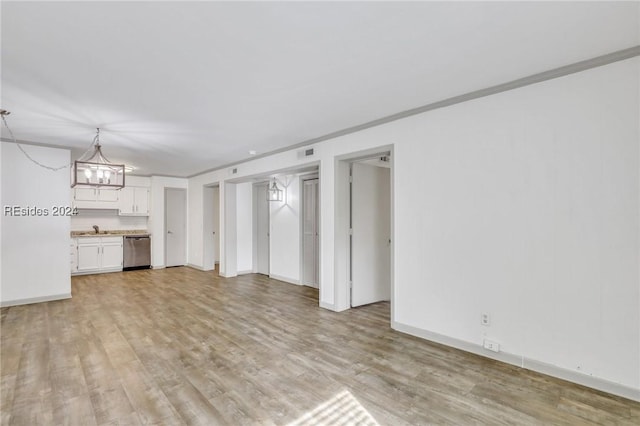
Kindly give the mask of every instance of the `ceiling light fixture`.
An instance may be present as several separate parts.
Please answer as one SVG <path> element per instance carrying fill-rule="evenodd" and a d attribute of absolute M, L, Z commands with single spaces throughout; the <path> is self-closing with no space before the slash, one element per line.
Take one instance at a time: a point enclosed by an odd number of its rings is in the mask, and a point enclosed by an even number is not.
<path fill-rule="evenodd" d="M 97 132 L 92 143 L 94 150 L 92 155 L 85 160 L 84 155 L 73 163 L 72 174 L 73 181 L 71 187 L 104 187 L 120 189 L 124 187 L 125 183 L 125 164 L 113 164 L 103 155 L 99 138 L 101 129 L 97 128 Z"/>
<path fill-rule="evenodd" d="M 273 182 L 271 187 L 267 189 L 267 201 L 282 201 L 283 199 L 283 190 L 279 189 L 274 178 Z"/>

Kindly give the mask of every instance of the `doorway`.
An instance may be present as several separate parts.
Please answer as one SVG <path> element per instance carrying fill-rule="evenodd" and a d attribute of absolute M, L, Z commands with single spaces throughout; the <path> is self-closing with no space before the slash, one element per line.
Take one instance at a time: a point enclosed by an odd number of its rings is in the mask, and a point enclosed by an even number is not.
<path fill-rule="evenodd" d="M 270 274 L 270 262 L 269 258 L 270 250 L 270 229 L 269 213 L 270 207 L 267 198 L 268 182 L 255 184 L 253 189 L 254 193 L 254 222 L 255 226 L 254 239 L 254 272 L 266 275 Z"/>
<path fill-rule="evenodd" d="M 319 288 L 319 184 L 319 178 L 315 175 L 301 177 L 302 201 L 302 218 L 301 222 L 302 242 L 301 271 L 301 284 L 315 288 Z"/>
<path fill-rule="evenodd" d="M 165 267 L 181 266 L 185 265 L 186 261 L 186 190 L 178 188 L 165 188 Z"/>
<path fill-rule="evenodd" d="M 350 240 L 349 248 L 350 266 L 349 271 L 351 284 L 350 301 L 351 308 L 382 301 L 389 301 L 391 296 L 391 171 L 388 155 L 379 155 L 375 157 L 350 162 Z"/>
<path fill-rule="evenodd" d="M 219 186 L 203 186 L 203 269 L 207 271 L 216 269 L 216 265 L 219 264 L 220 256 L 219 229 L 220 229 Z"/>

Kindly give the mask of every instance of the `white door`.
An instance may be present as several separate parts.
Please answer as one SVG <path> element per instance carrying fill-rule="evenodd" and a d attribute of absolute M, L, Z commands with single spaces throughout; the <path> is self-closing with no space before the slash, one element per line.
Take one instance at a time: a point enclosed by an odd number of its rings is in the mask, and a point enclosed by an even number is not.
<path fill-rule="evenodd" d="M 166 188 L 165 193 L 165 229 L 166 237 L 165 241 L 166 253 L 165 265 L 168 267 L 185 265 L 186 261 L 186 189 Z"/>
<path fill-rule="evenodd" d="M 215 264 L 219 259 L 219 239 L 218 235 L 219 209 L 219 187 L 203 187 L 203 269 L 208 271 L 215 269 Z"/>
<path fill-rule="evenodd" d="M 119 191 L 115 189 L 98 189 L 97 198 L 98 201 L 113 202 L 117 202 L 119 198 Z"/>
<path fill-rule="evenodd" d="M 83 244 L 81 243 L 78 244 L 77 253 L 78 258 L 77 263 L 77 270 L 81 272 L 86 271 L 98 270 L 100 268 L 101 248 L 100 244 L 96 242 L 96 243 Z"/>
<path fill-rule="evenodd" d="M 75 200 L 80 201 L 96 201 L 97 197 L 97 192 L 95 188 L 86 188 L 80 187 L 74 189 L 74 196 Z"/>
<path fill-rule="evenodd" d="M 351 279 L 352 283 L 351 306 L 359 306 L 390 299 L 390 172 L 388 168 L 359 163 L 352 163 L 351 216 L 352 237 L 351 244 Z"/>
<path fill-rule="evenodd" d="M 120 214 L 126 215 L 135 214 L 135 189 L 132 187 L 126 187 L 121 190 L 119 207 L 120 209 Z"/>
<path fill-rule="evenodd" d="M 256 193 L 256 262 L 256 272 L 267 275 L 269 274 L 269 201 L 267 201 L 267 193 L 268 183 L 255 185 Z"/>
<path fill-rule="evenodd" d="M 313 179 L 303 180 L 302 186 L 303 208 L 303 218 L 302 222 L 303 240 L 302 279 L 302 284 L 313 287 L 318 288 L 319 276 L 319 250 L 318 203 L 318 178 Z"/>
<path fill-rule="evenodd" d="M 118 242 L 103 242 L 102 247 L 102 254 L 101 269 L 117 269 L 122 268 L 123 264 L 123 246 L 122 237 L 120 237 Z"/>
<path fill-rule="evenodd" d="M 150 190 L 148 188 L 140 187 L 135 189 L 135 213 L 143 215 L 148 215 L 149 211 L 149 194 Z"/>
<path fill-rule="evenodd" d="M 219 187 L 214 187 L 213 190 L 213 241 L 213 256 L 214 264 L 219 263 L 220 259 L 220 194 Z"/>

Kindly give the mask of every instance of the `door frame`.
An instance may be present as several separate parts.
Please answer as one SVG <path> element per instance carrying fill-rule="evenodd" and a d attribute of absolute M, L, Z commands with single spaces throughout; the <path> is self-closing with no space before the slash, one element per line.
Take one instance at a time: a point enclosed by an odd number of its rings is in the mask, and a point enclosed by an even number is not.
<path fill-rule="evenodd" d="M 395 187 L 394 146 L 390 144 L 366 150 L 353 152 L 335 157 L 335 208 L 334 212 L 335 228 L 335 234 L 334 259 L 336 271 L 335 282 L 335 307 L 340 310 L 351 309 L 351 285 L 350 278 L 351 272 L 350 251 L 350 163 L 386 155 L 390 155 L 390 236 L 391 240 L 390 249 L 390 321 L 392 325 L 395 321 L 395 218 L 394 208 L 395 204 Z"/>
<path fill-rule="evenodd" d="M 362 303 L 357 306 L 353 306 L 353 285 L 354 253 L 354 230 L 355 226 L 354 217 L 354 200 L 355 196 L 354 189 L 354 169 L 356 164 L 361 164 L 369 160 L 375 160 L 381 157 L 387 157 L 390 163 L 390 154 L 378 154 L 369 158 L 356 159 L 349 162 L 349 226 L 350 230 L 349 237 L 349 280 L 350 284 L 349 301 L 350 307 L 365 306 Z M 389 192 L 389 203 L 388 207 L 389 217 L 389 267 L 389 297 L 391 297 L 391 221 L 391 198 Z M 389 191 L 391 188 L 391 166 L 387 167 L 379 165 L 367 164 L 360 167 L 379 169 L 383 167 L 389 169 L 388 177 Z"/>
<path fill-rule="evenodd" d="M 185 197 L 185 202 L 183 207 L 184 221 L 184 227 L 183 231 L 184 239 L 184 262 L 183 266 L 187 265 L 188 254 L 187 249 L 188 245 L 187 238 L 188 223 L 187 222 L 188 218 L 187 213 L 188 193 L 186 188 L 172 187 L 164 187 L 164 233 L 163 237 L 164 243 L 164 263 L 167 268 L 167 253 L 168 249 L 167 238 L 167 207 L 168 199 L 167 195 L 168 191 L 175 190 L 183 192 Z"/>
<path fill-rule="evenodd" d="M 318 271 L 318 278 L 317 287 L 311 287 L 320 289 L 320 277 L 321 255 L 320 245 L 321 231 L 321 216 L 320 193 L 320 186 L 321 184 L 318 171 L 307 174 L 299 175 L 300 213 L 299 217 L 300 229 L 300 251 L 300 264 L 299 268 L 300 274 L 300 285 L 306 285 L 303 283 L 304 271 L 304 202 L 304 181 L 318 179 L 317 192 L 317 213 L 316 222 L 318 233 L 318 250 L 316 254 L 316 259 Z"/>

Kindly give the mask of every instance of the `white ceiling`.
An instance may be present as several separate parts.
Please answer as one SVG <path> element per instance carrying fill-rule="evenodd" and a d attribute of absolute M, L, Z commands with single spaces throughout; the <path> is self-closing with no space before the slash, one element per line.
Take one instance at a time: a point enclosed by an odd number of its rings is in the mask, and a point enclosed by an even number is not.
<path fill-rule="evenodd" d="M 2 23 L 2 107 L 13 113 L 7 118 L 18 140 L 76 148 L 76 155 L 88 147 L 98 126 L 105 156 L 135 166 L 136 173 L 187 176 L 249 157 L 248 150 L 264 153 L 422 105 L 640 44 L 640 2 L 537 3 L 339 2 L 232 2 L 1 2 Z"/>

